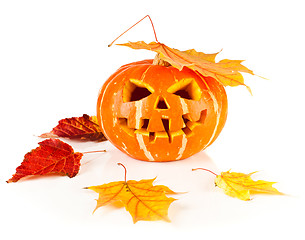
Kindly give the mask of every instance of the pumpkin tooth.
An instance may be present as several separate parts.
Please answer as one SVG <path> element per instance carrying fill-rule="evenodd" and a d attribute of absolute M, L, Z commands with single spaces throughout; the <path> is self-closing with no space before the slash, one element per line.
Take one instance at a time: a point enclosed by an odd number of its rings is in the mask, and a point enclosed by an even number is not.
<path fill-rule="evenodd" d="M 153 113 L 149 121 L 149 123 L 147 129 L 148 131 L 152 132 L 156 132 L 165 131 L 163 122 L 158 113 L 156 115 L 156 111 L 155 113 Z"/>
<path fill-rule="evenodd" d="M 183 121 L 184 119 L 185 125 L 188 121 L 192 121 L 192 119 L 189 113 L 182 115 Z"/>
<path fill-rule="evenodd" d="M 119 124 L 124 132 L 125 132 L 131 136 L 134 136 L 135 130 L 136 129 L 130 128 L 128 126 L 128 119 L 126 118 L 117 118 Z"/>
<path fill-rule="evenodd" d="M 168 134 L 166 133 L 168 132 L 163 131 L 161 132 L 155 132 L 155 138 L 169 138 Z"/>
<path fill-rule="evenodd" d="M 172 141 L 172 139 L 170 135 L 170 129 L 169 131 L 170 127 L 170 120 L 168 119 L 162 119 L 162 122 L 166 133 L 169 139 L 169 143 L 173 142 Z"/>
<path fill-rule="evenodd" d="M 207 109 L 201 111 L 199 120 L 196 122 L 199 123 L 203 124 L 206 118 L 207 114 Z"/>
<path fill-rule="evenodd" d="M 178 130 L 180 131 L 173 131 L 175 132 L 169 131 L 168 133 L 170 141 L 171 142 L 173 142 L 173 140 L 176 136 L 183 135 L 184 134 L 183 130 Z"/>
<path fill-rule="evenodd" d="M 149 121 L 149 119 L 141 119 L 143 120 L 142 124 L 142 128 L 145 129 L 149 128 L 148 127 Z"/>
<path fill-rule="evenodd" d="M 182 130 L 187 137 L 189 137 L 193 135 L 194 134 L 191 129 L 187 126 L 186 127 L 182 129 Z"/>
<path fill-rule="evenodd" d="M 168 133 L 164 131 L 158 132 L 150 132 L 145 129 L 137 129 L 139 130 L 135 130 L 134 133 L 138 135 L 139 134 L 143 136 L 145 136 L 149 138 L 149 142 L 152 143 L 156 141 L 158 137 L 159 138 L 169 138 L 169 134 Z"/>
<path fill-rule="evenodd" d="M 149 132 L 149 142 L 155 142 L 156 138 L 155 132 Z"/>
<path fill-rule="evenodd" d="M 162 119 L 162 123 L 164 127 L 164 129 L 167 133 L 168 132 L 170 128 L 170 120 L 168 119 L 163 119 L 162 117 L 161 121 Z"/>
<path fill-rule="evenodd" d="M 173 131 L 168 131 L 154 132 L 150 132 L 144 129 L 139 129 L 141 130 L 135 130 L 134 133 L 136 134 L 140 134 L 149 138 L 149 141 L 150 143 L 154 143 L 158 138 L 167 138 L 169 139 L 169 143 L 171 143 L 175 137 L 181 135 L 185 134 L 186 133 L 182 130 L 171 132 Z M 189 128 L 190 133 L 191 135 L 191 131 Z"/>
<path fill-rule="evenodd" d="M 149 136 L 150 132 L 145 129 L 138 129 L 134 131 L 135 134 L 139 134 L 147 136 Z"/>
<path fill-rule="evenodd" d="M 202 124 L 197 122 L 192 122 L 190 120 L 187 124 L 187 126 L 192 132 L 194 129 L 194 128 Z"/>

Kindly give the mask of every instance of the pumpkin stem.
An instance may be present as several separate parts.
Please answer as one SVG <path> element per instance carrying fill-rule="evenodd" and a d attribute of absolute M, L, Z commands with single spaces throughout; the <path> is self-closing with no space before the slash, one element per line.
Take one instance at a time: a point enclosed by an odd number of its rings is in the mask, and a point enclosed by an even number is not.
<path fill-rule="evenodd" d="M 167 67 L 171 66 L 171 64 L 161 59 L 160 60 L 159 54 L 159 52 L 155 57 L 153 61 L 153 65 L 158 65 L 162 66 Z"/>

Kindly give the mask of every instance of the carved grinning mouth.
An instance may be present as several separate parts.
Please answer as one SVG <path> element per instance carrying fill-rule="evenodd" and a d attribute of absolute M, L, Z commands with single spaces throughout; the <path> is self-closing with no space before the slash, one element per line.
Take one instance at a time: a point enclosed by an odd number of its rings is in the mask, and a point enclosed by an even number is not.
<path fill-rule="evenodd" d="M 188 114 L 182 115 L 182 117 L 184 124 L 183 128 L 180 129 L 182 130 L 175 131 L 171 131 L 170 128 L 170 119 L 162 118 L 162 123 L 164 130 L 164 131 L 153 132 L 149 131 L 148 132 L 149 119 L 142 119 L 141 123 L 141 127 L 139 129 L 131 128 L 128 127 L 128 118 L 118 118 L 118 122 L 120 126 L 123 130 L 124 131 L 131 136 L 133 136 L 136 134 L 141 134 L 148 137 L 149 138 L 149 142 L 153 143 L 154 142 L 159 138 L 167 138 L 170 144 L 172 142 L 174 137 L 185 134 L 187 138 L 188 137 L 192 136 L 194 134 L 193 131 L 197 126 L 204 124 L 206 117 L 207 110 L 206 109 L 201 111 L 200 117 L 198 121 L 192 121 L 189 116 Z"/>

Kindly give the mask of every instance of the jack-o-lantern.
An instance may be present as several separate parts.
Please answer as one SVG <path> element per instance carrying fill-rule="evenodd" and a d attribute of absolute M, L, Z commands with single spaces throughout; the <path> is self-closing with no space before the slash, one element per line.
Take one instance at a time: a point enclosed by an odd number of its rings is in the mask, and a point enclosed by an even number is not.
<path fill-rule="evenodd" d="M 199 73 L 186 67 L 180 70 L 171 66 L 154 64 L 151 59 L 125 65 L 118 69 L 105 83 L 100 91 L 97 106 L 97 115 L 99 123 L 107 139 L 119 149 L 134 158 L 149 161 L 170 161 L 184 159 L 204 149 L 216 140 L 225 123 L 227 114 L 227 98 L 223 85 L 211 77 L 205 77 Z"/>

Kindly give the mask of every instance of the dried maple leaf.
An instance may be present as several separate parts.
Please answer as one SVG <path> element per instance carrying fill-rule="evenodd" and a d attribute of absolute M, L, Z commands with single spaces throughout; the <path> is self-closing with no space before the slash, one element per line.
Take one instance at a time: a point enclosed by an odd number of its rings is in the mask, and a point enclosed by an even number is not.
<path fill-rule="evenodd" d="M 227 171 L 228 172 L 222 172 L 220 175 L 216 176 L 215 183 L 218 187 L 222 188 L 227 195 L 238 198 L 242 200 L 250 200 L 250 194 L 258 193 L 279 194 L 283 194 L 273 187 L 271 186 L 276 182 L 270 182 L 262 180 L 255 181 L 251 179 L 251 175 L 255 173 L 255 172 L 247 174 Z"/>
<path fill-rule="evenodd" d="M 124 206 L 126 210 L 130 213 L 133 218 L 133 222 L 135 223 L 140 220 L 150 221 L 159 220 L 164 220 L 169 222 L 168 213 L 168 209 L 171 203 L 177 199 L 167 197 L 166 194 L 176 194 L 166 186 L 160 185 L 153 186 L 154 179 L 150 179 L 137 181 L 133 180 L 126 181 L 126 167 L 119 163 L 119 165 L 123 166 L 125 170 L 125 181 L 119 181 L 101 185 L 97 186 L 92 186 L 85 189 L 90 189 L 98 193 L 99 197 L 97 200 L 97 205 L 94 211 L 100 207 L 104 206 L 108 204 L 118 207 Z"/>
<path fill-rule="evenodd" d="M 85 114 L 81 117 L 77 117 L 67 118 L 60 120 L 57 126 L 53 128 L 53 129 L 50 133 L 46 133 L 39 136 L 45 138 L 64 137 L 72 139 L 78 139 L 94 141 L 105 141 L 107 140 L 103 134 L 101 129 L 97 121 L 97 117 L 95 116 L 89 116 Z"/>
<path fill-rule="evenodd" d="M 48 139 L 39 143 L 40 146 L 25 155 L 23 161 L 19 167 L 17 167 L 16 172 L 7 182 L 10 183 L 19 181 L 21 178 L 32 175 L 45 175 L 51 173 L 65 174 L 71 178 L 75 176 L 78 172 L 80 167 L 80 161 L 83 155 L 82 153 L 74 152 L 73 148 L 68 144 L 63 142 L 58 139 Z"/>
<path fill-rule="evenodd" d="M 208 171 L 216 175 L 215 185 L 224 190 L 225 194 L 229 195 L 229 196 L 238 198 L 238 199 L 246 201 L 250 200 L 250 195 L 260 193 L 275 194 L 282 195 L 284 194 L 280 192 L 275 188 L 271 186 L 276 182 L 270 182 L 262 180 L 255 181 L 251 179 L 251 175 L 255 173 L 255 172 L 247 174 L 227 171 L 228 172 L 223 172 L 219 175 L 216 174 L 209 170 L 201 168 L 197 168 L 199 169 Z M 192 170 L 197 170 L 196 168 Z"/>
<path fill-rule="evenodd" d="M 220 61 L 216 63 L 215 58 L 218 53 L 212 54 L 207 54 L 200 52 L 198 52 L 193 49 L 182 51 L 172 48 L 171 48 L 164 44 L 159 42 L 152 42 L 148 44 L 142 41 L 136 42 L 130 42 L 123 44 L 116 44 L 122 46 L 127 46 L 133 49 L 144 49 L 152 51 L 158 53 L 157 57 L 155 61 L 161 60 L 167 62 L 174 67 L 178 68 L 180 71 L 183 67 L 187 67 L 193 70 L 198 72 L 206 77 L 212 77 L 218 81 L 225 86 L 236 86 L 241 85 L 246 86 L 249 91 L 251 92 L 250 88 L 244 84 L 244 78 L 240 72 L 248 73 L 254 75 L 253 72 L 241 64 L 243 60 L 233 60 L 225 59 Z"/>

